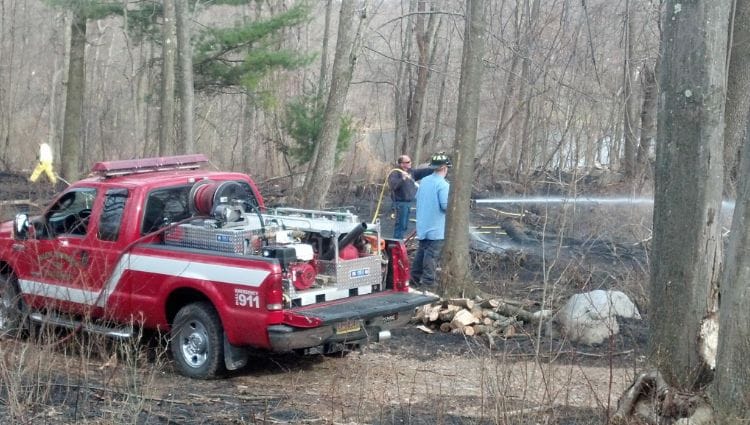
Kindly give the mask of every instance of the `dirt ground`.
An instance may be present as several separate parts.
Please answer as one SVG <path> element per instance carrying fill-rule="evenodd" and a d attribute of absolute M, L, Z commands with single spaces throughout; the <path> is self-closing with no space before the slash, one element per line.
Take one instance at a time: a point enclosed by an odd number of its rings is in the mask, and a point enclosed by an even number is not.
<path fill-rule="evenodd" d="M 623 390 L 632 382 L 635 371 L 643 367 L 641 349 L 616 344 L 600 349 L 563 345 L 553 352 L 543 348 L 536 356 L 532 337 L 522 336 L 503 341 L 501 346 L 491 351 L 478 340 L 450 334 L 424 334 L 411 327 L 394 333 L 392 341 L 371 346 L 342 358 L 283 355 L 260 355 L 252 358 L 249 366 L 221 380 L 197 381 L 178 376 L 165 356 L 144 352 L 146 348 L 132 349 L 140 354 L 135 360 L 121 350 L 113 350 L 113 356 L 81 355 L 79 347 L 88 345 L 82 337 L 67 341 L 64 347 L 48 347 L 21 341 L 3 340 L 2 345 L 6 360 L 22 357 L 26 374 L 5 370 L 4 380 L 23 384 L 3 390 L 0 396 L 5 402 L 11 395 L 19 407 L 6 403 L 0 410 L 3 423 L 48 423 L 231 424 L 438 424 L 603 424 Z M 34 359 L 44 359 L 43 365 Z"/>
<path fill-rule="evenodd" d="M 612 288 L 624 291 L 638 304 L 644 319 L 621 321 L 621 332 L 600 346 L 587 346 L 549 337 L 541 326 L 525 325 L 518 334 L 489 346 L 485 339 L 437 332 L 429 334 L 411 326 L 394 332 L 391 340 L 339 357 L 257 354 L 247 367 L 219 381 L 198 381 L 180 377 L 173 369 L 158 336 L 145 338 L 134 346 L 97 341 L 85 336 L 59 337 L 54 344 L 0 339 L 0 419 L 3 423 L 286 424 L 605 424 L 619 396 L 645 366 L 645 352 L 648 338 L 646 301 L 647 246 L 650 212 L 627 205 L 608 210 L 600 206 L 576 208 L 510 204 L 494 208 L 478 208 L 472 211 L 472 225 L 479 238 L 472 251 L 474 279 L 485 294 L 520 301 L 529 311 L 558 307 L 573 293 Z M 27 199 L 38 206 L 55 191 L 49 187 L 27 185 L 23 177 L 2 174 L 0 200 Z M 376 194 L 362 192 L 335 195 L 339 205 L 349 205 L 363 217 L 369 217 L 376 202 Z M 501 227 L 509 215 L 524 212 L 524 218 L 515 220 L 529 240 L 510 240 Z M 4 205 L 5 219 L 20 207 Z M 390 223 L 382 222 L 386 235 Z"/>

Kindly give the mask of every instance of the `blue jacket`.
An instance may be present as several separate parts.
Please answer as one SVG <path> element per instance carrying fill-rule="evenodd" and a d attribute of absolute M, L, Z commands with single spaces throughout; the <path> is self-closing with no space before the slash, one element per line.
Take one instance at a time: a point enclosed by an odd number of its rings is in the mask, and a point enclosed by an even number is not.
<path fill-rule="evenodd" d="M 421 240 L 425 239 L 432 240 L 443 240 L 445 233 L 445 220 L 448 203 L 449 185 L 448 181 L 442 176 L 435 173 L 421 179 L 416 196 L 416 223 L 417 239 Z"/>

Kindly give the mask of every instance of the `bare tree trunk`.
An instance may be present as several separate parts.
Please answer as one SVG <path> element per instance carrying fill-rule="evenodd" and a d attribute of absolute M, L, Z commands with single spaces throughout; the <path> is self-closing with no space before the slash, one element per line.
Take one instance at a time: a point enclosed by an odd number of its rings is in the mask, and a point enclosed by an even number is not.
<path fill-rule="evenodd" d="M 63 137 L 61 149 L 61 167 L 62 177 L 71 182 L 78 179 L 80 170 L 80 142 L 83 116 L 82 112 L 85 87 L 85 55 L 87 22 L 85 17 L 78 13 L 73 13 L 71 23 L 71 35 L 70 58 L 69 62 Z"/>
<path fill-rule="evenodd" d="M 624 117 L 623 123 L 624 135 L 624 174 L 627 179 L 632 179 L 636 173 L 636 155 L 637 137 L 636 132 L 637 128 L 636 121 L 638 105 L 638 99 L 633 89 L 635 77 L 636 68 L 633 57 L 635 30 L 635 9 L 630 0 L 625 0 L 625 51 L 623 79 Z"/>
<path fill-rule="evenodd" d="M 332 0 L 326 0 L 325 7 L 325 14 L 324 29 L 321 52 L 320 75 L 319 73 L 317 99 L 320 101 L 327 89 L 328 59 L 328 48 L 330 32 L 332 9 Z"/>
<path fill-rule="evenodd" d="M 453 186 L 450 194 L 446 222 L 446 240 L 450 242 L 444 246 L 442 261 L 444 277 L 440 279 L 441 292 L 447 296 L 464 296 L 473 286 L 469 269 L 469 207 L 474 177 L 474 159 L 477 141 L 477 132 L 482 71 L 482 57 L 485 41 L 485 0 L 467 0 L 463 51 L 456 120 L 456 136 L 454 142 L 455 161 L 456 165 Z"/>
<path fill-rule="evenodd" d="M 624 137 L 622 126 L 618 124 L 612 124 L 612 136 L 607 148 L 610 161 L 610 169 L 620 172 L 622 164 L 622 141 Z M 621 111 L 614 104 L 610 109 L 613 116 L 619 116 Z M 613 103 L 620 105 L 623 103 L 619 101 L 619 98 L 613 98 Z M 612 121 L 618 121 L 622 124 L 622 120 L 616 118 Z"/>
<path fill-rule="evenodd" d="M 167 155 L 175 152 L 176 145 L 175 140 L 175 69 L 176 47 L 177 42 L 176 37 L 176 33 L 175 0 L 164 0 L 163 5 L 164 9 L 163 16 L 164 23 L 163 28 L 162 77 L 160 124 L 159 151 L 158 155 Z"/>
<path fill-rule="evenodd" d="M 426 9 L 426 0 L 418 0 L 417 10 L 419 14 L 417 15 L 415 27 L 415 35 L 418 52 L 417 79 L 415 88 L 410 100 L 407 127 L 409 152 L 418 156 L 421 155 L 420 143 L 422 134 L 422 117 L 427 87 L 430 76 L 430 61 L 429 48 L 433 33 L 436 26 L 437 18 L 437 14 L 430 14 L 429 23 L 425 29 L 425 22 L 424 13 Z"/>
<path fill-rule="evenodd" d="M 282 125 L 284 111 L 280 108 L 274 108 L 272 119 L 266 121 L 269 128 L 269 133 L 273 135 L 264 142 L 265 159 L 266 167 L 266 176 L 277 176 L 282 172 L 283 164 L 283 154 L 279 148 L 280 142 L 285 138 L 285 131 Z"/>
<path fill-rule="evenodd" d="M 411 70 L 409 63 L 412 47 L 412 39 L 410 35 L 410 29 L 411 25 L 408 20 L 401 20 L 401 33 L 400 40 L 402 40 L 401 57 L 398 65 L 395 85 L 394 98 L 394 149 L 393 153 L 394 159 L 401 155 L 412 151 L 408 145 L 408 133 L 406 127 L 408 124 L 408 103 L 410 90 Z M 415 9 L 415 0 L 405 0 L 409 2 L 408 12 L 411 14 Z M 407 22 L 405 26 L 403 22 Z"/>
<path fill-rule="evenodd" d="M 154 84 L 154 73 L 151 67 L 147 67 L 146 72 L 141 72 L 137 81 L 137 93 L 136 106 L 140 115 L 143 132 L 144 143 L 142 156 L 147 157 L 158 154 L 158 144 L 153 129 L 153 120 L 149 105 L 147 98 L 149 94 L 155 91 Z M 152 42 L 145 47 L 145 52 L 141 55 L 144 62 L 147 63 L 155 60 L 156 50 Z"/>
<path fill-rule="evenodd" d="M 102 20 L 95 20 L 95 25 L 97 32 L 88 36 L 95 38 L 91 43 L 93 50 L 93 58 L 87 83 L 90 88 L 85 110 L 91 118 L 86 120 L 82 139 L 81 162 L 85 165 L 92 163 L 97 158 L 109 158 L 111 154 L 120 155 L 122 152 L 110 152 L 110 149 L 118 149 L 122 147 L 112 141 L 110 133 L 104 131 L 104 121 L 111 105 L 106 96 L 110 91 L 108 86 L 111 81 L 109 77 L 109 72 L 112 68 L 115 44 L 108 40 L 108 28 Z"/>
<path fill-rule="evenodd" d="M 749 90 L 750 80 L 747 68 L 750 63 L 750 0 L 737 0 L 733 32 L 733 40 L 727 85 L 726 114 L 726 129 L 725 142 L 724 148 L 731 151 L 742 144 L 741 157 L 736 175 L 738 189 L 724 269 L 721 284 L 721 299 L 719 319 L 719 338 L 715 376 L 710 393 L 718 424 L 739 424 L 747 422 L 747 416 L 750 411 L 750 370 L 747 366 L 747 354 L 750 350 L 750 311 L 746 303 L 750 298 L 750 258 L 747 254 L 750 249 L 750 226 L 748 222 L 750 215 L 750 145 L 747 141 L 748 129 L 750 121 L 748 114 L 748 97 L 732 90 Z M 735 163 L 730 151 L 724 153 L 725 174 L 730 174 Z"/>
<path fill-rule="evenodd" d="M 518 178 L 524 177 L 524 181 L 531 172 L 530 168 L 532 163 L 531 146 L 531 139 L 530 129 L 533 110 L 532 105 L 533 90 L 532 89 L 533 80 L 531 62 L 531 56 L 534 52 L 536 43 L 534 35 L 535 27 L 539 19 L 540 7 L 539 0 L 524 0 L 524 16 L 528 18 L 523 29 L 523 42 L 521 47 L 522 65 L 521 86 L 519 90 L 519 98 L 522 103 L 518 106 L 523 109 L 525 113 L 521 115 L 522 119 L 519 123 L 520 127 L 520 140 L 518 144 L 516 176 Z"/>
<path fill-rule="evenodd" d="M 750 97 L 746 95 L 750 90 L 750 56 L 747 52 L 747 46 L 750 41 L 750 2 L 743 0 L 737 0 L 734 13 L 730 58 L 728 73 L 731 77 L 727 82 L 726 117 L 724 160 L 725 171 L 724 178 L 724 188 L 730 197 L 734 195 L 738 174 L 738 170 L 741 146 L 746 137 L 746 122 L 748 111 L 750 107 Z"/>
<path fill-rule="evenodd" d="M 54 155 L 60 155 L 56 148 L 57 130 L 57 110 L 58 106 L 57 101 L 57 89 L 59 85 L 62 71 L 56 58 L 54 61 L 54 66 L 53 77 L 50 82 L 49 93 L 50 93 L 49 100 L 49 117 L 48 121 L 49 133 L 47 139 L 47 143 L 52 147 Z"/>
<path fill-rule="evenodd" d="M 16 12 L 17 2 L 12 2 L 8 11 L 3 6 L 3 12 L 0 18 L 0 56 L 5 64 L 5 71 L 0 74 L 0 135 L 2 142 L 2 161 L 5 167 L 3 168 L 8 168 L 9 162 L 11 139 L 11 130 L 14 119 L 14 70 L 16 43 L 14 42 L 16 30 Z M 7 39 L 10 43 L 6 43 L 6 30 L 7 32 Z"/>
<path fill-rule="evenodd" d="M 189 5 L 187 0 L 175 0 L 176 26 L 178 51 L 178 55 L 180 66 L 180 98 L 181 112 L 180 117 L 181 153 L 195 153 L 193 119 L 194 99 L 192 54 Z"/>
<path fill-rule="evenodd" d="M 498 156 L 501 155 L 508 143 L 508 138 L 504 137 L 507 129 L 510 123 L 511 112 L 513 101 L 516 97 L 516 84 L 518 64 L 520 63 L 518 54 L 513 54 L 505 86 L 505 95 L 502 103 L 501 110 L 493 136 L 492 146 L 490 160 L 490 174 L 493 181 L 498 165 Z"/>
<path fill-rule="evenodd" d="M 63 115 L 64 107 L 63 102 L 61 99 L 63 94 L 62 89 L 66 83 L 64 80 L 67 69 L 67 63 L 69 43 L 70 26 L 63 25 L 64 30 L 63 35 L 63 56 L 54 58 L 53 63 L 54 69 L 49 88 L 49 117 L 48 121 L 49 133 L 47 138 L 47 142 L 52 149 L 54 158 L 54 163 L 59 164 L 60 155 L 59 144 L 61 123 L 60 120 Z M 58 13 L 55 17 L 55 21 L 64 16 L 64 13 Z M 2 91 L 0 88 L 0 98 L 2 98 Z M 0 46 L 2 42 L 0 39 Z"/>
<path fill-rule="evenodd" d="M 314 144 L 313 150 L 310 161 L 309 161 L 307 170 L 306 170 L 304 182 L 307 184 L 307 182 L 313 182 L 313 177 L 318 167 L 317 163 L 319 156 L 320 148 L 321 150 L 322 139 L 319 139 L 318 143 Z"/>
<path fill-rule="evenodd" d="M 241 111 L 240 116 L 241 118 L 238 143 L 241 171 L 248 172 L 253 169 L 257 160 L 257 156 L 251 147 L 253 136 L 256 132 L 256 118 L 258 111 L 253 99 L 253 93 L 247 92 L 242 95 L 240 102 Z M 250 6 L 246 6 L 242 8 L 242 15 L 243 23 L 246 23 L 254 18 L 251 14 Z M 255 18 L 259 16 L 262 4 L 256 3 Z M 234 160 L 232 164 L 234 167 Z"/>
<path fill-rule="evenodd" d="M 321 102 L 328 88 L 328 54 L 330 33 L 330 29 L 332 9 L 332 0 L 327 0 L 325 14 L 324 35 L 321 56 L 321 63 L 318 87 L 318 92 L 317 101 Z M 306 171 L 304 180 L 305 182 L 312 181 L 313 175 L 316 168 L 316 163 L 320 149 L 320 143 L 316 143 L 315 145 Z"/>
<path fill-rule="evenodd" d="M 345 102 L 352 76 L 357 54 L 354 48 L 356 37 L 354 28 L 355 10 L 355 1 L 342 2 L 339 20 L 337 42 L 332 72 L 331 87 L 326 106 L 319 142 L 319 147 L 315 161 L 312 175 L 305 182 L 305 190 L 303 200 L 303 204 L 306 208 L 319 209 L 325 205 L 325 200 L 331 185 L 335 167 L 335 156 L 339 131 Z"/>
<path fill-rule="evenodd" d="M 638 174 L 648 173 L 650 151 L 653 145 L 656 134 L 656 122 L 657 104 L 658 88 L 656 83 L 655 68 L 650 67 L 648 64 L 644 64 L 641 73 L 642 77 L 643 95 L 641 114 L 641 122 L 640 141 L 638 147 L 637 154 Z"/>
<path fill-rule="evenodd" d="M 437 102 L 437 109 L 435 115 L 435 130 L 433 135 L 433 139 L 442 137 L 441 125 L 445 101 L 446 83 L 450 60 L 450 40 L 446 43 L 448 48 L 445 54 L 443 69 L 441 77 L 440 87 Z M 425 156 L 420 149 L 420 150 L 415 151 L 413 160 L 420 164 Z"/>
<path fill-rule="evenodd" d="M 719 424 L 741 424 L 747 422 L 747 415 L 750 410 L 750 371 L 747 366 L 747 354 L 750 350 L 750 311 L 746 301 L 750 299 L 750 256 L 746 255 L 750 247 L 750 224 L 747 220 L 750 216 L 750 145 L 745 144 L 742 150 L 739 179 L 738 196 L 734 212 L 725 266 L 721 283 L 721 301 L 719 319 L 719 341 L 717 353 L 715 377 L 711 390 L 712 402 Z M 738 0 L 738 4 L 744 1 Z"/>
<path fill-rule="evenodd" d="M 519 123 L 520 129 L 519 157 L 516 172 L 516 178 L 521 181 L 524 186 L 528 183 L 529 177 L 533 171 L 531 168 L 533 156 L 532 155 L 531 125 L 532 117 L 534 112 L 532 108 L 532 86 L 527 82 L 523 84 L 523 95 L 524 103 L 520 106 L 523 112 L 522 119 Z M 527 81 L 530 76 L 530 61 L 524 60 L 525 65 L 523 73 L 524 77 L 523 79 Z"/>
<path fill-rule="evenodd" d="M 661 96 L 658 123 L 654 214 L 653 263 L 651 275 L 651 332 L 650 359 L 670 385 L 679 389 L 694 389 L 710 380 L 709 370 L 699 356 L 698 339 L 701 320 L 709 314 L 721 267 L 720 208 L 721 201 L 726 55 L 730 1 L 707 0 L 686 3 L 675 0 L 668 0 L 663 23 L 660 81 Z"/>
<path fill-rule="evenodd" d="M 252 112 L 253 107 L 250 103 L 249 94 L 242 95 L 240 102 L 240 117 L 241 117 L 238 130 L 238 139 L 236 143 L 237 149 L 233 158 L 239 155 L 239 165 L 244 172 L 248 172 L 251 168 L 252 155 L 250 154 L 251 150 L 248 146 L 252 130 L 251 131 L 251 126 L 253 111 Z M 234 166 L 234 159 L 231 164 Z"/>
<path fill-rule="evenodd" d="M 521 142 L 517 136 L 521 132 L 515 129 L 520 127 L 521 109 L 524 101 L 527 82 L 524 67 L 525 63 L 522 58 L 526 58 L 528 54 L 524 39 L 524 18 L 528 0 L 518 1 L 513 18 L 513 23 L 515 31 L 515 45 L 512 54 L 518 57 L 522 67 L 522 73 L 518 81 L 516 91 L 516 98 L 513 104 L 514 115 L 518 117 L 511 123 L 513 130 L 511 137 L 513 139 L 510 148 L 510 167 L 509 171 L 517 177 L 518 167 L 518 163 L 520 156 Z"/>

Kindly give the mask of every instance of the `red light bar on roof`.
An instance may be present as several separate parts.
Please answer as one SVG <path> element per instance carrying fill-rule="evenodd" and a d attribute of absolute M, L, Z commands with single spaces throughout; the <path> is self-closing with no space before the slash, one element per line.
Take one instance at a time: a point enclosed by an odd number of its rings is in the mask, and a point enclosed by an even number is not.
<path fill-rule="evenodd" d="M 195 169 L 208 162 L 207 156 L 200 154 L 192 154 L 190 155 L 184 155 L 150 158 L 97 162 L 91 169 L 92 173 L 108 177 L 149 172 L 182 169 Z"/>

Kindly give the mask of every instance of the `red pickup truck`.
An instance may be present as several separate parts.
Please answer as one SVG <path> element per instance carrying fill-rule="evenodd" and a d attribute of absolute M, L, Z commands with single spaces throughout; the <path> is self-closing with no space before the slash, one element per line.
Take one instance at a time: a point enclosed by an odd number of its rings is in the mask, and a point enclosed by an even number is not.
<path fill-rule="evenodd" d="M 171 351 L 179 372 L 189 377 L 208 379 L 246 365 L 249 348 L 326 354 L 350 350 L 367 342 L 388 339 L 391 329 L 407 324 L 416 307 L 435 301 L 434 297 L 408 291 L 409 262 L 403 242 L 381 238 L 378 223 L 361 222 L 354 213 L 266 207 L 255 183 L 242 173 L 210 171 L 201 167 L 208 162 L 202 154 L 95 163 L 90 176 L 66 188 L 39 216 L 17 215 L 14 220 L 0 224 L 0 333 L 9 334 L 36 322 L 106 334 L 118 338 L 130 338 L 138 327 L 169 331 Z"/>

